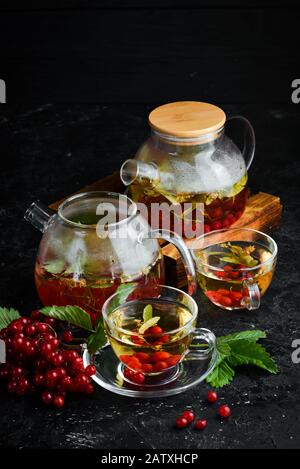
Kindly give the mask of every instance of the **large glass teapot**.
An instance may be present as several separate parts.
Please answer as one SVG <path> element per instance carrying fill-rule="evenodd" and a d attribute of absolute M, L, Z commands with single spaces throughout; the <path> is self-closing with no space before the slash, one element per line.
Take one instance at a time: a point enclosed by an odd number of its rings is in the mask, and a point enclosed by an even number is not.
<path fill-rule="evenodd" d="M 35 202 L 30 206 L 25 215 L 25 219 L 30 222 L 43 233 L 35 265 L 35 280 L 38 293 L 43 305 L 77 305 L 83 307 L 96 320 L 100 313 L 104 302 L 123 284 L 134 282 L 145 287 L 150 296 L 158 285 L 164 284 L 164 267 L 159 245 L 158 238 L 163 238 L 176 246 L 181 254 L 187 272 L 189 287 L 189 293 L 193 294 L 196 287 L 195 270 L 191 256 L 182 239 L 174 233 L 164 230 L 151 230 L 145 218 L 140 215 L 134 202 L 124 195 L 106 192 L 91 192 L 71 196 L 60 205 L 57 213 L 50 210 L 42 204 Z"/>
<path fill-rule="evenodd" d="M 255 138 L 253 128 L 247 119 L 237 116 L 227 120 L 226 128 L 230 122 L 231 130 L 238 130 L 239 148 L 224 132 L 226 116 L 222 109 L 211 104 L 200 102 L 175 102 L 158 107 L 150 113 L 149 118 L 151 129 L 151 136 L 139 149 L 134 159 L 126 160 L 121 168 L 120 175 L 124 184 L 130 187 L 129 193 L 134 201 L 146 203 L 167 201 L 172 204 L 182 204 L 186 202 L 194 204 L 201 202 L 204 204 L 204 232 L 228 227 L 242 216 L 248 198 L 247 173 L 253 159 L 255 147 Z M 198 219 L 192 215 L 191 221 L 196 224 Z"/>

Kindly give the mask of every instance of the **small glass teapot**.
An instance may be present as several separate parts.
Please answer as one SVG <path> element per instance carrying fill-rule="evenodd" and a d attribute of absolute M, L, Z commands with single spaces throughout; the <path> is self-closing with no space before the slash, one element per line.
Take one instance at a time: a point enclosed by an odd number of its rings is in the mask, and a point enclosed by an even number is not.
<path fill-rule="evenodd" d="M 100 313 L 104 302 L 123 284 L 134 282 L 143 286 L 149 294 L 159 284 L 164 283 L 164 267 L 158 239 L 162 238 L 174 244 L 181 253 L 188 277 L 189 293 L 193 294 L 196 288 L 195 268 L 191 256 L 182 239 L 174 233 L 164 230 L 152 230 L 145 219 L 139 214 L 136 204 L 125 195 L 106 192 L 90 192 L 71 196 L 60 205 L 57 213 L 50 210 L 42 204 L 34 202 L 25 213 L 25 219 L 30 222 L 43 233 L 38 252 L 35 268 L 35 282 L 41 302 L 45 305 L 79 305 L 91 314 L 92 319 L 96 320 Z"/>
<path fill-rule="evenodd" d="M 134 201 L 149 204 L 153 202 L 167 202 L 174 204 L 192 203 L 194 208 L 196 203 L 204 203 L 204 223 L 202 227 L 205 233 L 218 229 L 227 228 L 240 218 L 244 211 L 248 196 L 247 181 L 247 172 L 252 162 L 255 149 L 255 137 L 253 129 L 248 120 L 240 116 L 233 117 L 227 120 L 224 111 L 215 105 L 201 102 L 176 102 L 161 106 L 153 110 L 148 117 L 151 128 L 151 136 L 139 149 L 135 157 L 124 162 L 120 171 L 120 176 L 124 184 L 131 187 L 129 193 Z M 224 133 L 225 123 L 228 130 L 238 130 L 237 135 L 241 149 Z M 192 223 L 199 223 L 195 213 L 188 217 Z M 235 123 L 242 124 L 242 133 L 240 128 L 236 129 Z"/>

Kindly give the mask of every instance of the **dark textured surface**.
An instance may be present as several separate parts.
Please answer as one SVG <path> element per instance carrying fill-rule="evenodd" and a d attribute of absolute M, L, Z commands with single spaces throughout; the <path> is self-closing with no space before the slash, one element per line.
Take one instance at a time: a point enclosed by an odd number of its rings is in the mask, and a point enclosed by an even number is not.
<path fill-rule="evenodd" d="M 300 75 L 299 55 L 297 50 L 300 13 L 294 6 L 300 1 L 256 0 L 165 0 L 161 1 L 141 0 L 92 0 L 85 2 L 79 0 L 49 1 L 40 2 L 33 0 L 25 4 L 19 0 L 3 1 L 0 19 L 0 54 L 1 62 L 0 77 L 7 82 L 7 103 L 32 102 L 136 103 L 165 102 L 176 100 L 199 100 L 230 103 L 287 104 L 290 100 L 291 81 Z"/>
<path fill-rule="evenodd" d="M 255 162 L 251 169 L 251 186 L 254 191 L 263 190 L 280 196 L 284 206 L 282 228 L 274 234 L 279 246 L 279 260 L 276 274 L 258 312 L 225 312 L 213 307 L 199 294 L 200 324 L 213 330 L 218 335 L 254 327 L 266 330 L 268 334 L 265 344 L 280 366 L 280 375 L 274 376 L 253 369 L 241 370 L 234 382 L 220 392 L 221 398 L 232 406 L 233 416 L 227 423 L 220 423 L 215 416 L 215 408 L 208 408 L 202 401 L 208 386 L 201 385 L 182 395 L 161 400 L 140 401 L 116 396 L 99 388 L 93 397 L 70 398 L 62 411 L 42 409 L 35 400 L 23 398 L 18 399 L 2 395 L 0 399 L 0 446 L 35 448 L 232 448 L 254 447 L 263 448 L 300 447 L 300 366 L 291 362 L 292 340 L 300 337 L 299 241 L 299 220 L 300 216 L 299 193 L 300 168 L 297 142 L 300 120 L 298 106 L 291 106 L 284 108 L 254 109 L 250 106 L 226 107 L 227 112 L 241 112 L 254 122 L 258 142 Z M 117 169 L 122 161 L 134 152 L 147 133 L 146 114 L 152 106 L 136 105 L 121 106 L 79 105 L 66 106 L 47 105 L 24 108 L 0 107 L 1 162 L 1 229 L 0 252 L 1 271 L 0 296 L 2 305 L 14 306 L 24 313 L 39 305 L 33 282 L 33 265 L 40 234 L 22 220 L 24 211 L 31 201 L 37 198 L 49 203 Z M 198 414 L 210 417 L 206 432 L 197 433 L 191 428 L 183 432 L 175 431 L 173 421 L 186 406 L 192 406 Z"/>

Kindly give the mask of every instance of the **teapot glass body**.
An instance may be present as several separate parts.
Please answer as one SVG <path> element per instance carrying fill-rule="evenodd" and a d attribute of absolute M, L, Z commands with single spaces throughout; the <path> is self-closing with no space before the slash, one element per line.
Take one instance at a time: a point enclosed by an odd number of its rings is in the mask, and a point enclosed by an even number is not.
<path fill-rule="evenodd" d="M 136 205 L 126 196 L 114 193 L 100 192 L 92 192 L 72 196 L 61 204 L 56 214 L 39 203 L 33 203 L 26 213 L 24 217 L 43 233 L 39 248 L 35 266 L 35 282 L 41 302 L 45 305 L 77 305 L 83 307 L 95 321 L 100 315 L 103 303 L 121 286 L 133 282 L 150 290 L 165 281 L 164 264 L 157 238 L 169 235 L 155 230 L 151 231 L 147 222 L 138 214 Z M 194 265 L 189 253 L 181 240 L 176 237 L 175 241 L 184 252 L 185 260 L 188 265 L 191 289 L 195 288 L 195 276 Z"/>
<path fill-rule="evenodd" d="M 247 182 L 248 178 L 247 171 L 253 159 L 255 144 L 254 132 L 250 123 L 243 117 L 230 118 L 227 123 L 234 124 L 238 123 L 238 133 L 242 140 L 241 150 L 225 132 L 225 122 L 220 127 L 205 133 L 193 134 L 186 132 L 188 137 L 162 133 L 152 126 L 151 136 L 138 150 L 134 159 L 125 161 L 121 169 L 121 178 L 125 185 L 130 185 L 129 193 L 133 200 L 149 204 L 153 202 L 167 202 L 173 204 L 182 204 L 188 202 L 193 204 L 204 203 L 204 232 L 228 227 L 240 218 L 245 208 L 248 196 Z M 192 223 L 197 223 L 197 219 L 193 215 L 190 219 Z M 188 119 L 186 125 L 190 125 Z"/>

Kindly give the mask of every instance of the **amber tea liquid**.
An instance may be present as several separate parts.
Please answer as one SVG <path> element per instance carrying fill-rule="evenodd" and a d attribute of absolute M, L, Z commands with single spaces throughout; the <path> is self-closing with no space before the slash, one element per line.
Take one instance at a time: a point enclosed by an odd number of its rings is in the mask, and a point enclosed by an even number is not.
<path fill-rule="evenodd" d="M 258 286 L 261 296 L 265 293 L 271 282 L 275 269 L 275 265 L 272 259 L 272 253 L 264 246 L 258 243 L 242 241 L 234 241 L 230 243 L 222 243 L 210 246 L 197 253 L 198 262 L 197 263 L 197 276 L 199 284 L 207 297 L 215 304 L 225 309 L 233 310 L 243 308 L 248 301 L 249 293 L 246 285 L 246 281 L 255 282 Z M 241 248 L 247 254 L 249 251 L 251 257 L 250 261 L 253 265 L 253 269 L 232 257 L 232 250 L 236 247 Z"/>
<path fill-rule="evenodd" d="M 119 360 L 129 368 L 136 372 L 141 372 L 145 374 L 153 374 L 163 372 L 174 366 L 184 357 L 188 350 L 191 340 L 191 332 L 194 328 L 191 311 L 183 305 L 175 302 L 159 299 L 151 299 L 151 303 L 153 310 L 153 317 L 159 317 L 160 319 L 154 327 L 150 328 L 143 333 L 138 333 L 143 320 L 143 310 L 150 302 L 146 300 L 132 301 L 126 304 L 112 312 L 109 317 L 109 324 L 105 324 L 108 337 L 112 347 Z"/>

